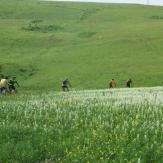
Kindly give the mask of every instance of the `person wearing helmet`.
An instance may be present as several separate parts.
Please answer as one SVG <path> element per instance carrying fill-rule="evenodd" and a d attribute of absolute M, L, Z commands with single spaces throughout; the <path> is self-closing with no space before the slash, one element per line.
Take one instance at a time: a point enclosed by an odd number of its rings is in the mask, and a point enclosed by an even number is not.
<path fill-rule="evenodd" d="M 132 79 L 128 79 L 126 82 L 126 87 L 129 88 L 132 86 Z"/>
<path fill-rule="evenodd" d="M 13 77 L 9 80 L 9 91 L 12 92 L 16 93 L 17 89 L 16 91 L 16 84 L 18 88 L 19 87 L 19 83 L 17 81 L 15 76 Z"/>
<path fill-rule="evenodd" d="M 71 87 L 71 85 L 68 79 L 66 79 L 62 81 L 62 89 L 65 93 L 65 91 L 69 91 L 69 87 Z"/>
<path fill-rule="evenodd" d="M 0 82 L 0 93 L 2 94 L 6 94 L 9 90 L 8 85 L 9 87 L 8 82 L 8 77 L 6 77 L 2 76 Z"/>

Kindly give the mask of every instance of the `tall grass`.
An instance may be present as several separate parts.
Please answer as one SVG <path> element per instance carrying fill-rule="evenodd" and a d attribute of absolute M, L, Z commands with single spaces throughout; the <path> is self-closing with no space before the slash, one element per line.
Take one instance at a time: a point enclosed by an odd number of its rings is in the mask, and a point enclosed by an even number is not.
<path fill-rule="evenodd" d="M 158 88 L 156 89 L 140 89 L 112 90 L 86 91 L 62 93 L 54 93 L 54 92 L 35 95 L 21 95 L 17 97 L 0 97 L 1 102 L 0 113 L 0 162 L 7 162 L 85 162 L 154 162 L 161 163 L 163 160 L 162 154 L 163 148 L 163 138 L 162 134 L 163 128 L 163 88 Z"/>

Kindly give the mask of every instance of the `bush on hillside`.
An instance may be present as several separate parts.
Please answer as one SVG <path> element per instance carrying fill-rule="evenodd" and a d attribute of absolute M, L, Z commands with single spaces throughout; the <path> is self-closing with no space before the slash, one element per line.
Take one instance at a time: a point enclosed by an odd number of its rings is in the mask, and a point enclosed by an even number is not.
<path fill-rule="evenodd" d="M 78 37 L 85 38 L 89 38 L 96 34 L 96 32 L 81 32 L 83 33 L 79 33 L 78 36 Z"/>
<path fill-rule="evenodd" d="M 157 20 L 162 19 L 163 19 L 163 16 L 159 16 L 155 15 L 157 16 L 152 16 L 149 18 L 154 19 L 159 19 Z"/>
<path fill-rule="evenodd" d="M 64 28 L 59 25 L 50 25 L 40 24 L 44 21 L 42 20 L 34 20 L 30 22 L 27 26 L 28 27 L 23 27 L 22 29 L 27 31 L 31 31 L 46 32 L 50 32 L 64 30 L 62 29 Z"/>
<path fill-rule="evenodd" d="M 80 21 L 82 21 L 86 19 L 93 14 L 94 14 L 99 11 L 101 10 L 97 9 L 90 9 L 92 10 L 87 9 L 85 10 L 84 10 L 80 17 Z"/>

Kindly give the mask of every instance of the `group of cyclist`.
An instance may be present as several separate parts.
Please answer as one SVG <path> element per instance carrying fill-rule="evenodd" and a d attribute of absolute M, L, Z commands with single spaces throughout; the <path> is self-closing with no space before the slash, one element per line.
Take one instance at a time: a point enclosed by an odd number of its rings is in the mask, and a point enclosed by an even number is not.
<path fill-rule="evenodd" d="M 71 85 L 70 81 L 66 78 L 66 79 L 62 81 L 62 91 L 65 91 L 63 92 L 68 91 L 69 91 L 69 87 L 71 87 Z M 117 80 L 113 79 L 109 81 L 109 88 L 115 88 L 116 86 L 116 81 Z M 133 81 L 132 83 L 132 79 L 129 79 L 125 82 L 125 86 L 128 88 L 132 87 Z"/>
<path fill-rule="evenodd" d="M 9 78 L 8 76 L 1 75 L 0 78 L 0 94 L 12 93 L 16 93 L 17 91 L 17 87 L 19 87 L 19 83 L 16 81 L 16 77 L 14 76 Z"/>
<path fill-rule="evenodd" d="M 109 88 L 115 88 L 116 86 L 116 81 L 117 80 L 113 79 L 109 81 Z M 133 79 L 129 79 L 125 82 L 125 86 L 128 88 L 132 87 L 132 83 L 133 85 L 132 80 Z"/>
<path fill-rule="evenodd" d="M 10 78 L 6 76 L 5 78 L 2 74 L 0 77 L 0 94 L 12 93 L 16 93 L 17 91 L 17 87 L 19 87 L 19 83 L 17 81 L 15 76 L 11 77 Z M 69 89 L 71 86 L 71 84 L 68 78 L 66 78 L 66 79 L 62 81 L 62 86 L 61 84 L 62 90 L 63 91 L 69 91 Z M 109 81 L 109 88 L 115 88 L 116 86 L 116 81 L 117 80 L 113 79 Z M 132 79 L 128 79 L 125 83 L 125 85 L 128 89 L 129 88 L 132 86 Z"/>

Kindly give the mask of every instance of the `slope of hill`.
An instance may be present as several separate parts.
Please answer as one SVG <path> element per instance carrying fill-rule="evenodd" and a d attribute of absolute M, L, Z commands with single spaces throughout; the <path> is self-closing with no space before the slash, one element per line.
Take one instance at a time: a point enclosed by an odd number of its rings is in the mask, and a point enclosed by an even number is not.
<path fill-rule="evenodd" d="M 9 1 L 1 0 L 0 3 L 1 8 L 0 13 L 0 74 L 17 75 L 19 81 L 23 88 L 30 89 L 59 89 L 61 80 L 68 76 L 72 82 L 73 86 L 77 89 L 86 89 L 105 88 L 109 79 L 114 78 L 118 80 L 118 86 L 122 87 L 126 78 L 132 78 L 135 82 L 135 86 L 154 86 L 163 84 L 162 75 L 163 77 L 163 57 L 162 53 L 163 49 L 163 29 L 162 31 L 163 20 L 162 7 L 158 7 L 135 5 L 101 4 L 53 2 L 41 2 L 29 0 L 7 0 Z"/>

